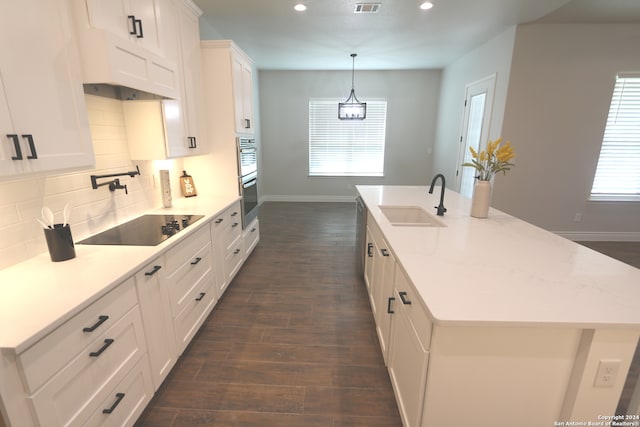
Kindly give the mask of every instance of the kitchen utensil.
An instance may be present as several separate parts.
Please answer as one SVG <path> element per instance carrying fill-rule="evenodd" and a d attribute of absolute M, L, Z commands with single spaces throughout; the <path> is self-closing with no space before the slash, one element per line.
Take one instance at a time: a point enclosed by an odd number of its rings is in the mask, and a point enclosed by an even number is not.
<path fill-rule="evenodd" d="M 67 203 L 68 204 L 65 204 L 63 212 L 63 227 L 67 225 L 69 217 L 70 217 L 71 210 L 71 206 Z"/>
<path fill-rule="evenodd" d="M 48 225 L 48 228 L 53 228 L 54 222 L 54 217 L 52 212 L 48 207 L 44 206 L 42 209 L 42 216 L 44 220 Z"/>
<path fill-rule="evenodd" d="M 35 218 L 38 223 L 40 223 L 43 227 L 45 229 L 52 228 L 49 225 L 45 224 L 46 223 L 42 220 L 38 218 Z"/>

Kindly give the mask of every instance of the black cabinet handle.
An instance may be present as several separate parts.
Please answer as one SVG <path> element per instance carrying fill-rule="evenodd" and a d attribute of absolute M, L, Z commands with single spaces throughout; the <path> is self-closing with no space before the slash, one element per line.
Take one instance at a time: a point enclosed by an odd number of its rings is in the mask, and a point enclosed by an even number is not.
<path fill-rule="evenodd" d="M 204 297 L 207 294 L 205 293 L 201 293 L 200 292 L 199 297 L 195 298 L 195 301 L 201 301 Z"/>
<path fill-rule="evenodd" d="M 215 221 L 216 224 L 221 224 L 219 223 L 223 222 L 223 218 L 219 218 L 216 220 Z"/>
<path fill-rule="evenodd" d="M 125 396 L 125 393 L 116 393 L 116 400 L 110 408 L 103 409 L 102 413 L 105 414 L 111 414 L 116 408 L 120 403 Z"/>
<path fill-rule="evenodd" d="M 128 17 L 127 17 L 131 24 L 131 28 L 129 32 L 130 35 L 136 35 L 137 38 L 143 38 L 143 32 L 141 19 L 135 19 L 137 18 L 133 15 L 128 15 Z"/>
<path fill-rule="evenodd" d="M 105 339 L 104 342 L 104 344 L 98 351 L 89 353 L 90 357 L 97 357 L 101 355 L 114 341 L 114 339 Z"/>
<path fill-rule="evenodd" d="M 152 276 L 159 271 L 162 267 L 158 265 L 155 265 L 151 271 L 147 272 L 145 272 L 145 276 Z"/>
<path fill-rule="evenodd" d="M 368 243 L 367 248 L 367 253 L 368 257 L 373 257 L 373 253 L 372 250 L 374 245 L 372 244 L 374 243 Z"/>
<path fill-rule="evenodd" d="M 130 35 L 137 35 L 136 30 L 136 20 L 134 15 L 128 15 L 127 19 L 129 20 L 131 24 L 131 28 L 129 32 Z"/>
<path fill-rule="evenodd" d="M 240 251 L 240 249 L 236 249 L 233 253 L 235 255 L 237 255 Z"/>
<path fill-rule="evenodd" d="M 96 323 L 89 327 L 85 327 L 83 328 L 83 332 L 92 332 L 95 330 L 107 320 L 109 319 L 109 316 L 105 315 L 101 315 L 97 318 L 100 319 Z"/>
<path fill-rule="evenodd" d="M 388 257 L 389 255 L 389 254 L 388 250 L 383 248 L 383 249 L 380 250 L 382 256 Z"/>
<path fill-rule="evenodd" d="M 396 300 L 395 299 L 394 297 L 390 297 L 388 298 L 388 302 L 387 313 L 390 314 L 394 314 L 394 312 L 391 307 L 392 302 Z"/>
<path fill-rule="evenodd" d="M 251 231 L 252 233 L 256 231 L 256 228 L 255 227 L 251 229 Z"/>
<path fill-rule="evenodd" d="M 22 134 L 21 137 L 27 139 L 29 147 L 31 154 L 26 158 L 29 159 L 36 159 L 38 158 L 37 153 L 35 148 L 35 144 L 33 139 L 33 135 L 29 134 Z"/>
<path fill-rule="evenodd" d="M 197 141 L 196 137 L 188 136 L 190 137 L 187 137 L 189 142 L 188 147 L 189 149 L 193 149 L 197 148 Z"/>
<path fill-rule="evenodd" d="M 230 216 L 232 217 L 237 216 L 238 212 L 236 211 L 234 211 Z"/>
<path fill-rule="evenodd" d="M 249 129 L 251 127 L 251 123 L 250 119 L 244 119 L 245 123 L 244 129 Z"/>
<path fill-rule="evenodd" d="M 13 140 L 15 154 L 16 155 L 11 157 L 12 160 L 23 160 L 22 152 L 20 147 L 19 138 L 17 134 L 7 134 L 7 137 Z"/>
<path fill-rule="evenodd" d="M 191 262 L 191 265 L 196 265 L 203 259 L 200 257 L 196 257 L 194 261 Z"/>
<path fill-rule="evenodd" d="M 399 295 L 404 305 L 410 305 L 411 303 L 411 301 L 405 298 L 407 294 L 407 292 L 399 292 Z"/>
<path fill-rule="evenodd" d="M 236 227 L 240 224 L 236 222 L 234 223 L 233 223 L 231 227 Z"/>

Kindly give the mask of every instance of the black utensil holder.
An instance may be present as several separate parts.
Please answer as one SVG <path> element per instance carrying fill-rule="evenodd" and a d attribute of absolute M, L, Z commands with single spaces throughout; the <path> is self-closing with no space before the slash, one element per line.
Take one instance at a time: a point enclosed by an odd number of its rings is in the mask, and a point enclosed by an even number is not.
<path fill-rule="evenodd" d="M 50 256 L 52 261 L 55 262 L 63 261 L 74 258 L 76 255 L 73 240 L 71 233 L 70 226 L 67 224 L 63 226 L 63 224 L 54 224 L 53 228 L 48 228 L 44 229 L 45 236 Z"/>

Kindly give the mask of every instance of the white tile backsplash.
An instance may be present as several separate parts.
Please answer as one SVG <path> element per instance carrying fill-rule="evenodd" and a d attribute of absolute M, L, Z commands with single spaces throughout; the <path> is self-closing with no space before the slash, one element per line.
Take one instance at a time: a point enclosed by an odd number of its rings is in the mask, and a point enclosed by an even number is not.
<path fill-rule="evenodd" d="M 67 202 L 73 207 L 69 222 L 76 241 L 162 205 L 159 185 L 158 170 L 170 168 L 173 198 L 180 196 L 179 177 L 182 167 L 182 160 L 157 161 L 130 161 L 121 101 L 109 98 L 85 95 L 96 160 L 96 168 L 92 170 L 39 177 L 30 177 L 0 182 L 0 269 L 7 267 L 47 251 L 42 227 L 34 220 L 41 216 L 41 208 L 46 205 L 52 209 L 57 222 L 62 222 L 62 212 Z M 142 174 L 133 178 L 126 176 L 120 177 L 121 183 L 127 185 L 129 195 L 122 190 L 110 192 L 106 186 L 92 190 L 90 175 L 120 173 L 134 170 L 137 164 Z"/>

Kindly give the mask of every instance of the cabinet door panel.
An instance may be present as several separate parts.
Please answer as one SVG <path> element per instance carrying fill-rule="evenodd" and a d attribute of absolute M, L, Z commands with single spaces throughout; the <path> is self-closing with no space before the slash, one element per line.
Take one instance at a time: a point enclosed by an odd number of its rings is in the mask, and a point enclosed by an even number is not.
<path fill-rule="evenodd" d="M 73 28 L 66 2 L 27 0 L 18 2 L 5 2 L 4 9 L 0 17 L 0 69 L 4 86 L 6 102 L 12 118 L 14 132 L 19 135 L 23 153 L 33 154 L 29 147 L 27 134 L 33 138 L 37 159 L 22 161 L 23 172 L 33 172 L 89 166 L 94 162 L 79 64 L 74 39 Z"/>
<path fill-rule="evenodd" d="M 424 399 L 428 358 L 428 352 L 421 346 L 420 341 L 415 334 L 407 316 L 400 304 L 395 304 L 396 311 L 392 325 L 392 340 L 389 359 L 389 372 L 404 425 L 408 427 L 418 427 L 420 424 Z M 395 296 L 397 301 L 401 300 L 397 290 Z"/>

